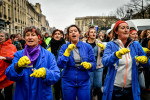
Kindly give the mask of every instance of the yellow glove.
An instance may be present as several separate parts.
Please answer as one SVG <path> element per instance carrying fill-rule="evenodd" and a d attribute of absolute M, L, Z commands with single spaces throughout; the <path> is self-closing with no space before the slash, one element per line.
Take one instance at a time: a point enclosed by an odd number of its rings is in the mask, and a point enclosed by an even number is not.
<path fill-rule="evenodd" d="M 131 51 L 126 48 L 123 48 L 121 49 L 120 50 L 116 52 L 116 56 L 120 59 L 123 57 L 121 56 L 127 53 Z"/>
<path fill-rule="evenodd" d="M 51 48 L 50 46 L 47 50 L 51 52 Z"/>
<path fill-rule="evenodd" d="M 97 45 L 102 49 L 100 50 L 104 50 L 105 49 L 105 45 L 101 43 L 97 43 Z"/>
<path fill-rule="evenodd" d="M 148 48 L 142 47 L 144 52 L 147 54 L 148 53 L 150 53 L 150 50 Z"/>
<path fill-rule="evenodd" d="M 145 64 L 148 62 L 148 58 L 145 56 L 139 56 L 135 57 L 136 62 L 140 63 Z"/>
<path fill-rule="evenodd" d="M 32 77 L 41 78 L 39 77 L 45 78 L 46 74 L 46 71 L 44 67 L 40 68 L 34 71 L 30 76 L 31 77 Z"/>
<path fill-rule="evenodd" d="M 64 54 L 64 56 L 69 57 L 70 53 L 75 47 L 75 45 L 74 44 L 70 44 L 66 50 Z"/>
<path fill-rule="evenodd" d="M 20 58 L 18 62 L 18 67 L 27 67 L 29 63 L 30 65 L 31 62 L 27 56 L 24 56 Z"/>
<path fill-rule="evenodd" d="M 86 62 L 82 62 L 81 65 L 86 69 L 91 69 L 91 67 L 92 67 L 90 63 Z"/>

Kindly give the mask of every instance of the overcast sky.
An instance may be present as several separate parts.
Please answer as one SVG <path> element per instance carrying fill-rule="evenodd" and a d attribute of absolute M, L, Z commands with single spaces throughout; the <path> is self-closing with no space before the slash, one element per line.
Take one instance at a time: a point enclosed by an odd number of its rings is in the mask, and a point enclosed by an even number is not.
<path fill-rule="evenodd" d="M 116 10 L 116 8 L 120 7 L 125 4 L 129 2 L 131 0 L 27 0 L 31 3 L 35 5 L 35 3 L 39 3 L 41 4 L 41 8 L 42 12 L 46 17 L 47 20 L 49 21 L 50 27 L 55 27 L 59 29 L 64 30 L 64 28 L 72 24 L 75 24 L 75 18 L 77 17 L 94 16 L 99 16 L 104 15 L 104 16 L 109 14 L 110 16 L 110 12 Z"/>

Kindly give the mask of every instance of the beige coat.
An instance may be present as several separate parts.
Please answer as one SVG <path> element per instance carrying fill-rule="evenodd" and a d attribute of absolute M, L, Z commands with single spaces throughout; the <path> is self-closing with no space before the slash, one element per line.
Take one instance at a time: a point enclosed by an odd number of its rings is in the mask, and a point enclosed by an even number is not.
<path fill-rule="evenodd" d="M 100 57 L 101 49 L 98 45 L 97 48 L 98 46 L 98 50 L 97 61 L 97 64 L 96 69 L 104 67 L 103 66 L 101 61 L 102 59 L 102 57 Z M 98 43 L 102 43 L 103 44 L 100 40 L 96 39 L 95 42 L 97 46 L 97 42 Z M 85 42 L 86 44 L 86 41 L 82 41 Z"/>

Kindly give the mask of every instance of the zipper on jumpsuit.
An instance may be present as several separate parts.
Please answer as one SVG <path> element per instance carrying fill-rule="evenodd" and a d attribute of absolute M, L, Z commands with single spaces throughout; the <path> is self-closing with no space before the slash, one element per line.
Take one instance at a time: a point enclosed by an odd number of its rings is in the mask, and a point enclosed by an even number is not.
<path fill-rule="evenodd" d="M 77 67 L 76 69 L 76 87 L 77 85 Z"/>
<path fill-rule="evenodd" d="M 126 62 L 126 64 L 125 77 L 123 86 L 122 91 L 124 90 L 126 82 L 127 74 L 128 62 L 127 55 L 129 56 L 129 59 L 131 59 L 130 55 L 129 54 L 129 53 L 126 55 L 125 54 L 127 64 Z M 132 41 L 128 44 L 127 48 L 128 48 Z M 122 44 L 119 42 L 119 43 L 123 49 L 123 47 Z"/>

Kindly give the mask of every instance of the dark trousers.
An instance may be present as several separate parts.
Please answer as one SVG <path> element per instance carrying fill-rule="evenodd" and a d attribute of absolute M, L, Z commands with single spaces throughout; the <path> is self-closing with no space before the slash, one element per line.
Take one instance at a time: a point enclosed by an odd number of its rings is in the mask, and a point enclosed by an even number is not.
<path fill-rule="evenodd" d="M 54 87 L 54 94 L 55 100 L 60 100 L 61 97 L 62 99 L 62 94 L 61 83 L 61 79 L 58 79 L 60 80 L 53 85 Z"/>
<path fill-rule="evenodd" d="M 13 85 L 11 85 L 5 88 L 4 89 L 4 97 L 2 94 L 2 92 L 1 94 L 2 89 L 0 89 L 0 100 L 12 100 L 13 94 L 12 96 L 12 91 Z"/>
<path fill-rule="evenodd" d="M 112 100 L 133 100 L 132 88 L 122 88 L 115 86 L 114 86 L 112 98 Z"/>

